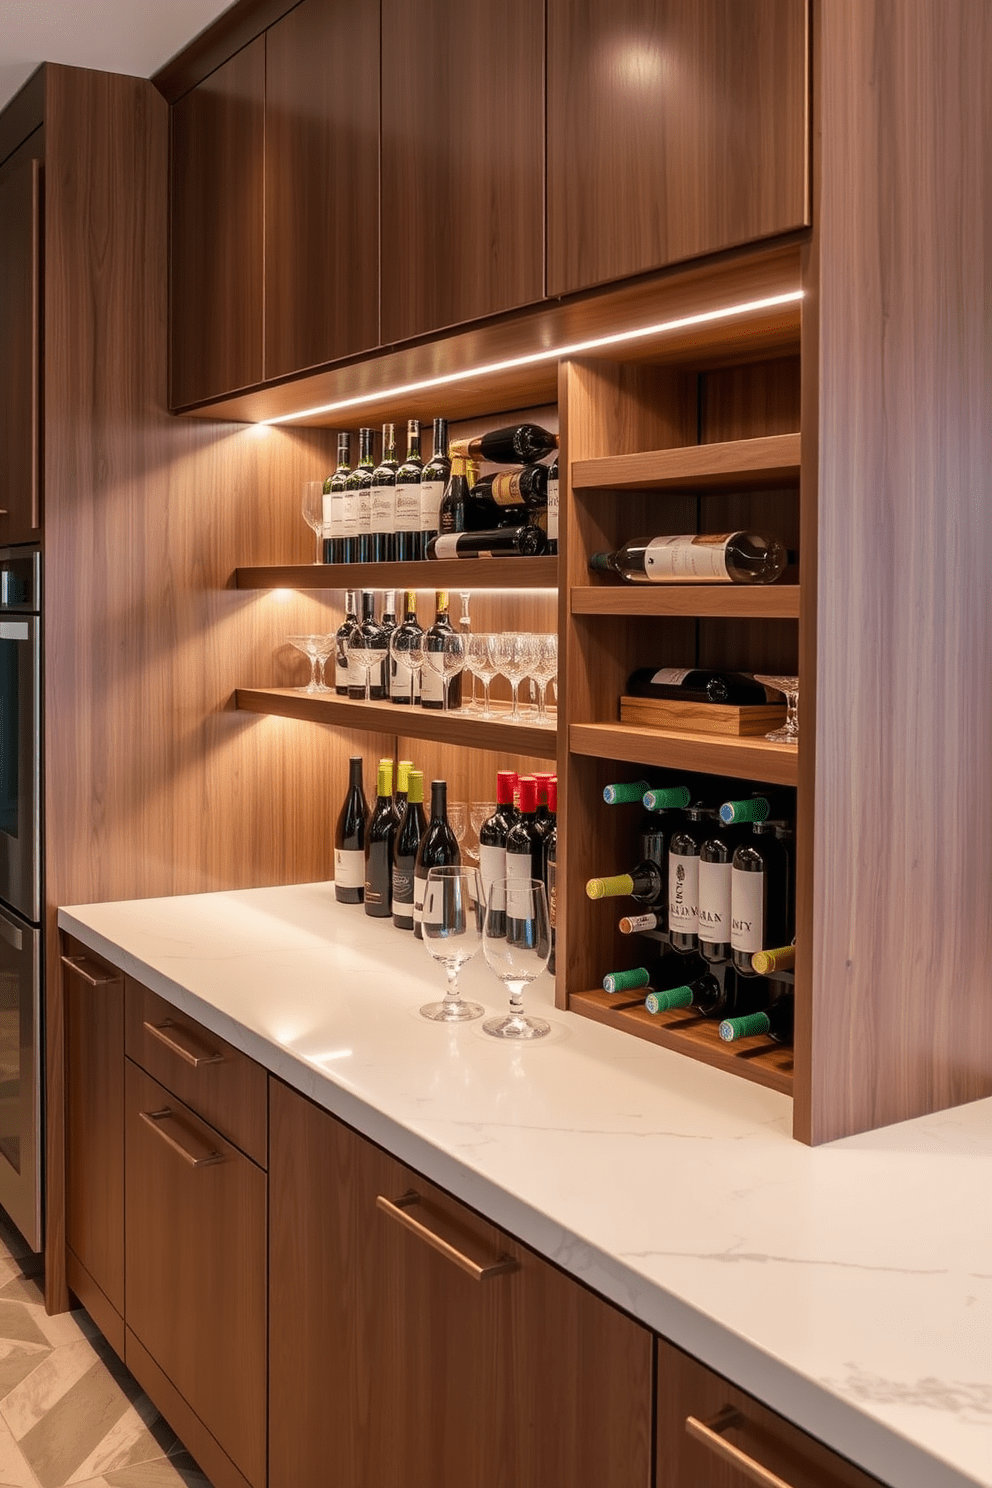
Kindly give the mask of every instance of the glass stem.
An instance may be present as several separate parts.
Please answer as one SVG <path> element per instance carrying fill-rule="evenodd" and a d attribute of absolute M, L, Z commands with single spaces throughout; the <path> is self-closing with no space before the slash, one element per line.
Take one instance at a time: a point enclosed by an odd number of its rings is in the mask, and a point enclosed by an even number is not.
<path fill-rule="evenodd" d="M 316 656 L 310 656 L 311 668 L 311 676 L 308 691 L 318 691 L 317 660 Z"/>
<path fill-rule="evenodd" d="M 787 712 L 786 727 L 790 732 L 798 733 L 798 690 L 794 689 L 786 693 L 787 701 Z"/>
<path fill-rule="evenodd" d="M 449 711 L 449 701 L 450 679 L 443 676 L 442 681 L 443 707 L 443 711 Z"/>
<path fill-rule="evenodd" d="M 538 722 L 545 722 L 547 719 L 546 698 L 547 688 L 547 681 L 540 682 L 538 710 Z"/>
<path fill-rule="evenodd" d="M 321 528 L 316 528 L 315 533 L 316 545 L 315 562 L 319 564 L 322 560 L 322 554 L 323 536 Z"/>
<path fill-rule="evenodd" d="M 515 681 L 511 680 L 512 706 L 510 721 L 519 721 L 519 716 L 518 699 L 519 679 Z"/>
<path fill-rule="evenodd" d="M 461 1001 L 458 985 L 460 966 L 453 967 L 445 967 L 448 981 L 448 986 L 445 995 L 445 1001 L 450 1004 Z"/>
<path fill-rule="evenodd" d="M 488 719 L 491 715 L 490 688 L 492 678 L 483 681 L 484 695 L 484 708 L 483 717 Z"/>

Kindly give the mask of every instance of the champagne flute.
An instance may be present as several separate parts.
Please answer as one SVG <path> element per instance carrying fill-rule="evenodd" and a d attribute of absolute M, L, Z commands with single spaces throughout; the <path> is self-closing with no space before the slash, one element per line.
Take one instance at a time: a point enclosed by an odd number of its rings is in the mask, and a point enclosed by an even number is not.
<path fill-rule="evenodd" d="M 420 1009 L 421 1015 L 433 1021 L 456 1022 L 472 1020 L 482 1016 L 485 1011 L 481 1004 L 465 1001 L 457 988 L 460 970 L 477 952 L 482 941 L 483 905 L 482 885 L 478 870 L 454 865 L 430 867 L 425 893 L 422 924 L 423 941 L 429 955 L 444 967 L 448 984 L 443 1000 L 425 1005 Z"/>
<path fill-rule="evenodd" d="M 287 638 L 290 645 L 308 657 L 311 667 L 311 674 L 309 682 L 301 691 L 311 694 L 326 690 L 318 681 L 317 664 L 320 648 L 325 639 L 324 635 L 291 635 Z"/>
<path fill-rule="evenodd" d="M 799 678 L 795 676 L 754 674 L 755 680 L 760 683 L 784 694 L 786 698 L 787 708 L 787 717 L 784 725 L 780 728 L 770 732 L 763 737 L 769 741 L 797 745 L 799 736 L 798 711 Z"/>
<path fill-rule="evenodd" d="M 546 1020 L 522 1014 L 523 989 L 546 968 L 550 953 L 550 924 L 545 888 L 540 880 L 514 877 L 495 880 L 490 887 L 483 932 L 484 955 L 490 968 L 506 985 L 510 994 L 510 1014 L 488 1019 L 482 1026 L 486 1033 L 501 1039 L 529 1040 L 548 1035 L 551 1026 Z"/>
<path fill-rule="evenodd" d="M 316 553 L 315 562 L 319 563 L 322 559 L 322 547 L 324 532 L 324 506 L 323 483 L 319 481 L 306 481 L 303 487 L 302 514 L 307 523 L 314 530 L 316 542 Z"/>

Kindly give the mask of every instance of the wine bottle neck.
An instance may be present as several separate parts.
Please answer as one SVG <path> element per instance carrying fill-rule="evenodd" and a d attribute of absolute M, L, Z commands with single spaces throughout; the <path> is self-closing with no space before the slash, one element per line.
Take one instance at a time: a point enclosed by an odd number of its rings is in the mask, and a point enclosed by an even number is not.
<path fill-rule="evenodd" d="M 433 781 L 431 788 L 431 815 L 432 821 L 446 821 L 446 781 Z"/>

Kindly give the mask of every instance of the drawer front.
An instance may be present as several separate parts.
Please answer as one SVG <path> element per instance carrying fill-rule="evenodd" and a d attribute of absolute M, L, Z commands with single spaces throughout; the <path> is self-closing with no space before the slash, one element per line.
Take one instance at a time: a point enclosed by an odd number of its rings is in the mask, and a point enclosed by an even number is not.
<path fill-rule="evenodd" d="M 128 1327 L 249 1482 L 260 1485 L 265 1481 L 267 1208 L 265 1173 L 129 1060 L 125 1071 L 126 1233 L 125 1313 Z"/>
<path fill-rule="evenodd" d="M 260 1065 L 129 976 L 126 980 L 126 1051 L 128 1056 L 196 1113 L 261 1166 L 267 1166 L 267 1073 Z"/>
<path fill-rule="evenodd" d="M 883 1488 L 878 1481 L 674 1346 L 658 1338 L 657 1488 L 776 1488 Z"/>

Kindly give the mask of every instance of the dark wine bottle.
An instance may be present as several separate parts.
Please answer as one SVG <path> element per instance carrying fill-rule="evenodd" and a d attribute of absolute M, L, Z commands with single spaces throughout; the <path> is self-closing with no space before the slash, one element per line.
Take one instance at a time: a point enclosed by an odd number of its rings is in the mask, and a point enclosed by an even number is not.
<path fill-rule="evenodd" d="M 633 782 L 617 782 L 606 785 L 603 790 L 603 798 L 606 803 L 612 805 L 642 803 L 644 795 L 650 788 L 648 782 L 644 780 L 640 780 Z"/>
<path fill-rule="evenodd" d="M 427 825 L 423 807 L 423 772 L 410 769 L 407 780 L 407 801 L 394 843 L 392 889 L 393 923 L 398 928 L 412 931 L 414 927 L 415 873 L 417 853 Z"/>
<path fill-rule="evenodd" d="M 415 590 L 406 591 L 405 616 L 403 623 L 397 627 L 397 632 L 389 662 L 390 682 L 389 696 L 392 703 L 412 705 L 420 701 L 420 674 L 402 661 L 402 651 L 421 646 L 423 632 L 417 620 L 417 600 Z M 400 651 L 400 658 L 395 654 Z"/>
<path fill-rule="evenodd" d="M 548 783 L 548 803 L 551 825 L 545 837 L 544 852 L 544 877 L 548 902 L 551 948 L 548 965 L 549 972 L 554 976 L 556 969 L 556 899 L 557 895 L 556 874 L 557 840 L 557 778 L 552 776 Z"/>
<path fill-rule="evenodd" d="M 709 825 L 699 853 L 698 906 L 698 930 L 701 954 L 706 961 L 713 965 L 731 960 L 731 903 L 732 859 L 739 834 L 720 826 L 718 812 L 711 811 L 706 814 Z"/>
<path fill-rule="evenodd" d="M 422 557 L 420 541 L 420 488 L 423 463 L 420 452 L 420 422 L 411 418 L 407 424 L 407 457 L 395 474 L 395 556 L 398 561 L 412 561 Z"/>
<path fill-rule="evenodd" d="M 475 460 L 484 460 L 497 464 L 510 464 L 531 463 L 543 459 L 558 448 L 558 436 L 534 424 L 522 424 L 498 429 L 469 440 L 460 440 L 452 443 L 450 452 L 468 455 Z"/>
<path fill-rule="evenodd" d="M 466 526 L 469 531 L 504 525 L 509 518 L 521 523 L 530 508 L 547 508 L 548 467 L 544 465 L 526 465 L 515 471 L 500 472 L 481 477 L 471 489 L 466 502 Z"/>
<path fill-rule="evenodd" d="M 413 767 L 413 762 L 408 760 L 400 760 L 397 764 L 396 783 L 393 795 L 393 806 L 394 814 L 398 827 L 403 818 L 407 802 L 408 792 L 409 775 Z"/>
<path fill-rule="evenodd" d="M 691 801 L 691 793 L 685 785 L 658 786 L 647 790 L 643 795 L 644 811 L 639 826 L 639 841 L 642 860 L 656 861 L 662 872 L 665 888 L 658 910 L 662 929 L 668 929 L 669 852 L 672 840 L 684 821 L 684 809 Z"/>
<path fill-rule="evenodd" d="M 388 918 L 392 912 L 392 887 L 393 853 L 396 829 L 392 788 L 392 760 L 380 760 L 378 770 L 376 802 L 371 815 L 366 836 L 365 859 L 364 902 L 365 913 L 373 917 Z"/>
<path fill-rule="evenodd" d="M 701 843 L 705 835 L 706 811 L 701 805 L 686 809 L 686 821 L 671 838 L 668 856 L 668 926 L 672 947 L 681 952 L 698 951 L 698 916 L 699 854 Z"/>
<path fill-rule="evenodd" d="M 550 786 L 557 778 L 554 772 L 534 772 L 537 790 L 537 803 L 535 823 L 544 843 L 555 825 L 550 803 Z"/>
<path fill-rule="evenodd" d="M 518 818 L 514 802 L 514 793 L 517 777 L 514 771 L 499 771 L 497 775 L 497 803 L 495 813 L 484 822 L 479 832 L 480 873 L 487 906 L 492 884 L 506 877 L 506 839 L 509 831 Z M 495 933 L 501 935 L 505 933 L 505 913 L 504 918 L 494 926 Z"/>
<path fill-rule="evenodd" d="M 649 987 L 651 982 L 649 970 L 645 967 L 636 967 L 608 973 L 604 976 L 602 982 L 603 990 L 612 995 L 630 992 L 635 992 Z"/>
<path fill-rule="evenodd" d="M 547 551 L 552 554 L 558 554 L 559 514 L 559 463 L 557 456 L 549 467 L 547 489 L 547 521 L 546 534 L 548 542 Z"/>
<path fill-rule="evenodd" d="M 739 845 L 733 855 L 731 887 L 731 940 L 733 964 L 741 975 L 748 977 L 756 975 L 751 958 L 767 946 L 781 945 L 791 938 L 789 882 L 789 861 L 786 849 L 777 832 L 777 824 L 767 821 L 754 822 L 751 839 Z"/>
<path fill-rule="evenodd" d="M 469 492 L 474 480 L 470 480 L 470 467 L 474 470 L 474 464 L 462 456 L 454 455 L 451 460 L 450 476 L 440 505 L 438 517 L 438 536 L 463 533 L 466 527 L 466 506 Z M 438 556 L 434 550 L 435 545 L 432 539 L 425 551 L 426 556 L 431 558 Z"/>
<path fill-rule="evenodd" d="M 356 600 L 356 591 L 346 591 L 345 618 L 336 633 L 335 664 L 335 689 L 337 695 L 349 696 L 350 673 L 349 666 L 349 652 L 351 635 L 358 623 Z"/>
<path fill-rule="evenodd" d="M 345 486 L 350 473 L 351 437 L 350 432 L 339 432 L 337 439 L 337 466 L 333 474 L 325 483 L 325 491 L 330 493 L 331 539 L 325 539 L 325 562 L 340 563 L 344 561 L 345 518 Z"/>
<path fill-rule="evenodd" d="M 436 591 L 436 610 L 434 622 L 424 634 L 423 645 L 425 656 L 421 677 L 421 706 L 427 709 L 444 709 L 444 689 L 447 684 L 449 711 L 461 707 L 461 672 L 455 673 L 446 681 L 427 661 L 425 654 L 432 651 L 436 653 L 442 650 L 447 636 L 455 634 L 449 618 L 448 610 L 449 604 L 447 591 Z"/>
<path fill-rule="evenodd" d="M 753 795 L 745 799 L 726 800 L 719 808 L 720 820 L 726 825 L 763 822 L 771 818 L 778 820 L 792 815 L 792 802 L 784 796 L 766 793 Z"/>
<path fill-rule="evenodd" d="M 716 704 L 747 705 L 765 705 L 768 700 L 768 694 L 764 686 L 745 673 L 733 672 L 718 672 L 701 669 L 653 668 L 649 667 L 636 669 L 627 680 L 626 693 L 631 696 Z"/>
<path fill-rule="evenodd" d="M 388 659 L 388 641 L 375 616 L 375 591 L 363 590 L 361 594 L 362 618 L 349 637 L 349 697 L 353 700 L 383 700 L 386 695 L 386 667 Z M 367 674 L 359 658 L 368 663 L 370 657 L 374 657 Z"/>
<path fill-rule="evenodd" d="M 418 556 L 426 557 L 429 542 L 438 535 L 441 505 L 449 482 L 452 466 L 448 453 L 448 430 L 447 419 L 435 417 L 433 427 L 433 450 L 431 460 L 424 466 L 421 477 L 420 496 L 420 552 Z"/>
<path fill-rule="evenodd" d="M 697 956 L 686 957 L 667 949 L 653 962 L 653 971 L 643 966 L 608 973 L 603 979 L 602 988 L 610 994 L 630 993 L 666 985 L 678 981 L 691 980 L 703 974 L 705 969 Z"/>
<path fill-rule="evenodd" d="M 767 976 L 773 973 L 794 969 L 796 949 L 794 944 L 787 946 L 752 953 L 752 968 L 757 975 Z"/>
<path fill-rule="evenodd" d="M 386 633 L 387 649 L 390 636 L 397 627 L 396 604 L 396 590 L 386 590 L 383 596 L 383 610 L 379 622 L 381 629 Z"/>
<path fill-rule="evenodd" d="M 524 526 L 501 528 L 483 531 L 442 534 L 432 540 L 425 555 L 429 559 L 526 556 L 541 554 L 546 549 L 546 539 L 540 528 L 528 524 Z"/>
<path fill-rule="evenodd" d="M 650 788 L 645 791 L 642 800 L 646 810 L 661 812 L 683 809 L 691 803 L 691 793 L 688 787 L 683 785 Z"/>
<path fill-rule="evenodd" d="M 507 940 L 515 944 L 530 944 L 533 936 L 533 923 L 527 912 L 529 901 L 520 893 L 515 893 L 515 887 L 524 890 L 533 879 L 543 883 L 544 869 L 544 837 L 537 823 L 537 782 L 533 776 L 522 776 L 518 778 L 519 792 L 519 817 L 506 835 L 506 878 L 507 882 L 506 925 Z"/>
<path fill-rule="evenodd" d="M 723 1017 L 730 1000 L 729 988 L 732 978 L 724 978 L 723 982 L 711 973 L 704 973 L 697 978 L 676 987 L 651 993 L 644 1003 L 650 1013 L 657 1013 L 690 1006 L 706 1018 Z"/>
<path fill-rule="evenodd" d="M 457 841 L 447 819 L 446 781 L 433 781 L 431 788 L 431 816 L 420 842 L 416 858 L 414 880 L 414 932 L 416 937 L 422 939 L 422 921 L 428 874 L 431 867 L 460 864 L 460 856 Z"/>
<path fill-rule="evenodd" d="M 362 757 L 351 757 L 349 763 L 349 787 L 335 828 L 335 864 L 334 871 L 335 897 L 338 902 L 359 904 L 363 901 L 365 874 L 365 844 L 369 813 L 362 782 Z"/>
<path fill-rule="evenodd" d="M 664 929 L 665 917 L 659 913 L 652 910 L 641 915 L 626 916 L 620 919 L 618 927 L 622 934 L 627 935 L 644 933 Z"/>
<path fill-rule="evenodd" d="M 631 873 L 591 879 L 586 882 L 586 896 L 594 900 L 606 898 L 628 896 L 639 902 L 652 906 L 660 904 L 665 893 L 665 878 L 662 868 L 654 861 L 644 859 Z"/>
<path fill-rule="evenodd" d="M 345 562 L 370 562 L 372 557 L 371 514 L 371 488 L 374 469 L 373 448 L 374 430 L 364 427 L 359 430 L 359 463 L 347 478 L 345 488 L 346 510 L 346 533 Z"/>
<path fill-rule="evenodd" d="M 396 556 L 395 517 L 396 496 L 395 483 L 397 469 L 395 424 L 389 423 L 382 425 L 382 459 L 372 472 L 370 494 L 371 562 L 394 561 Z"/>
<path fill-rule="evenodd" d="M 777 999 L 763 1011 L 754 1012 L 743 1016 L 726 1019 L 720 1024 L 719 1035 L 724 1041 L 734 1042 L 744 1038 L 763 1036 L 791 1046 L 793 1039 L 794 1017 L 794 996 L 788 992 Z"/>
<path fill-rule="evenodd" d="M 787 553 L 778 539 L 753 532 L 737 532 L 729 534 L 686 535 L 638 538 L 630 541 L 617 551 L 596 553 L 589 559 L 589 568 L 596 572 L 609 573 L 631 583 L 772 583 L 782 574 L 787 562 Z"/>

